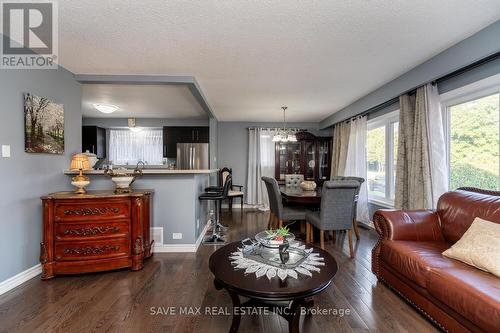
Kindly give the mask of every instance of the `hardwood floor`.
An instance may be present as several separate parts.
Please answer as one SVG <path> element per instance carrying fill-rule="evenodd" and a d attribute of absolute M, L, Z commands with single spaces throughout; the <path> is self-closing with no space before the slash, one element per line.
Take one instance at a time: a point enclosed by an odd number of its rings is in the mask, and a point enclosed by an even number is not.
<path fill-rule="evenodd" d="M 12 291 L 0 297 L 0 332 L 204 332 L 227 332 L 230 326 L 231 316 L 222 314 L 217 316 L 204 315 L 205 309 L 218 310 L 231 308 L 231 301 L 227 293 L 214 288 L 211 274 L 208 269 L 208 258 L 217 247 L 202 245 L 197 253 L 156 254 L 145 263 L 145 268 L 137 273 L 126 270 L 105 273 L 60 277 L 45 282 L 36 277 Z M 376 232 L 361 229 L 361 241 L 355 241 L 356 259 L 350 259 L 348 243 L 344 234 L 337 234 L 336 245 L 330 240 L 326 242 L 326 249 L 335 257 L 340 267 L 331 286 L 315 298 L 315 306 L 324 309 L 349 309 L 351 314 L 342 316 L 326 315 L 314 315 L 303 320 L 301 332 L 439 332 L 436 328 L 401 298 L 376 280 L 370 269 L 371 250 L 376 241 Z M 223 219 L 230 227 L 227 239 L 236 241 L 266 228 L 268 215 L 261 212 L 235 210 L 233 214 L 224 213 Z M 253 315 L 243 316 L 239 332 L 288 332 L 287 321 L 273 314 L 265 316 Z M 201 314 L 168 315 L 157 313 L 172 308 L 179 312 L 179 307 L 201 307 Z"/>

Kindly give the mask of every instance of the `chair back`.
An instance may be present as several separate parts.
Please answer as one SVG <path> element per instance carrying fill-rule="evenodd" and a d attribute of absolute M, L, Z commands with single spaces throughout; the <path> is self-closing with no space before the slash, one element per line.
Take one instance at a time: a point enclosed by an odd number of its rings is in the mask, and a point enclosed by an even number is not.
<path fill-rule="evenodd" d="M 268 194 L 270 205 L 271 212 L 279 218 L 282 218 L 283 212 L 283 207 L 281 195 L 277 181 L 273 178 L 264 176 L 261 179 L 263 180 L 266 186 Z"/>
<path fill-rule="evenodd" d="M 300 174 L 286 174 L 285 177 L 285 186 L 289 187 L 290 186 L 299 186 L 304 180 L 304 175 Z"/>
<path fill-rule="evenodd" d="M 326 181 L 323 185 L 321 195 L 322 196 L 321 203 L 320 218 L 323 230 L 344 230 L 351 229 L 356 209 L 356 197 L 359 192 L 360 184 L 358 180 L 337 180 L 333 181 Z"/>
<path fill-rule="evenodd" d="M 232 187 L 232 177 L 231 175 L 227 175 L 225 179 L 222 195 L 224 200 L 225 199 L 228 197 L 228 194 Z"/>
<path fill-rule="evenodd" d="M 219 174 L 219 186 L 223 187 L 222 186 L 225 184 L 227 176 L 232 176 L 232 168 L 224 167 L 220 169 Z"/>

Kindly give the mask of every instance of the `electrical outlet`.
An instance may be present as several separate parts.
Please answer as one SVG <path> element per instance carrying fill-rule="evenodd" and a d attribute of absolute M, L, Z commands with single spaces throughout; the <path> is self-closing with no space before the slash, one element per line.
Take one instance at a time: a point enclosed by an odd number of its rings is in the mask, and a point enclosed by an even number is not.
<path fill-rule="evenodd" d="M 198 231 L 200 223 L 199 217 L 196 222 L 196 228 Z"/>
<path fill-rule="evenodd" d="M 182 233 L 173 233 L 172 236 L 173 239 L 182 239 Z"/>

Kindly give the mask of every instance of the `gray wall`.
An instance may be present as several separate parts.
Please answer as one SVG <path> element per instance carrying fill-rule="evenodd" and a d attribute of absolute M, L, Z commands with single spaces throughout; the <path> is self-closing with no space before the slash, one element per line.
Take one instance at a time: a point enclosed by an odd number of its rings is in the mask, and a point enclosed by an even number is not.
<path fill-rule="evenodd" d="M 233 183 L 236 184 L 246 186 L 248 157 L 248 127 L 281 127 L 283 123 L 229 122 L 218 122 L 218 167 L 231 167 L 233 170 Z M 303 128 L 316 135 L 328 136 L 331 135 L 329 130 L 320 131 L 318 127 L 319 123 L 288 123 L 287 126 L 293 128 Z"/>
<path fill-rule="evenodd" d="M 133 189 L 154 189 L 153 204 L 153 214 L 152 227 L 163 227 L 164 237 L 164 244 L 194 244 L 201 231 L 205 225 L 207 213 L 207 202 L 200 203 L 198 199 L 199 194 L 209 185 L 209 175 L 205 174 L 173 174 L 169 175 L 145 175 L 134 182 Z M 114 185 L 108 177 L 101 175 L 93 175 L 88 190 L 110 190 Z M 179 240 L 174 240 L 171 233 L 183 233 L 183 239 Z M 69 182 L 70 176 L 66 176 L 66 181 Z"/>
<path fill-rule="evenodd" d="M 423 63 L 351 104 L 323 120 L 320 124 L 320 128 L 325 128 L 363 112 L 394 98 L 425 83 L 433 81 L 491 55 L 500 52 L 500 22 L 499 20 L 475 34 L 449 48 Z"/>
<path fill-rule="evenodd" d="M 0 210 L 2 214 L 0 221 L 0 282 L 40 263 L 39 262 L 39 247 L 42 237 L 42 209 L 40 196 L 54 191 L 70 189 L 69 178 L 62 174 L 62 170 L 68 169 L 72 154 L 81 150 L 81 86 L 74 79 L 72 74 L 62 68 L 57 70 L 0 70 L 0 100 L 2 104 L 0 108 L 0 144 L 11 145 L 11 158 L 0 158 Z M 23 93 L 29 93 L 47 97 L 53 101 L 64 105 L 65 127 L 65 151 L 64 155 L 30 154 L 24 152 L 24 130 Z"/>

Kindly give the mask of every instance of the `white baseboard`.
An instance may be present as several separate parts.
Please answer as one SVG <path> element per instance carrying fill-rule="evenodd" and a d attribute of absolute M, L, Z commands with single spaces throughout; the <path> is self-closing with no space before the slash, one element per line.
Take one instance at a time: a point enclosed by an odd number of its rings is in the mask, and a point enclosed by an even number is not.
<path fill-rule="evenodd" d="M 11 290 L 38 275 L 42 273 L 42 269 L 40 264 L 38 264 L 8 279 L 4 281 L 0 282 L 0 295 L 1 295 Z"/>
<path fill-rule="evenodd" d="M 196 244 L 153 244 L 153 253 L 167 253 L 178 252 L 178 253 L 185 252 L 183 253 L 189 252 L 193 253 L 197 251 L 204 238 L 206 233 L 210 226 L 210 223 L 206 223 L 206 224 L 195 243 Z"/>
<path fill-rule="evenodd" d="M 233 201 L 233 210 L 240 210 L 241 208 L 241 207 L 240 203 L 234 203 Z M 252 209 L 256 207 L 257 206 L 246 204 L 246 202 L 243 206 L 243 209 Z M 228 207 L 230 206 L 226 203 L 225 203 L 221 205 L 221 208 L 226 209 L 230 208 Z"/>

